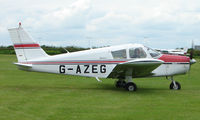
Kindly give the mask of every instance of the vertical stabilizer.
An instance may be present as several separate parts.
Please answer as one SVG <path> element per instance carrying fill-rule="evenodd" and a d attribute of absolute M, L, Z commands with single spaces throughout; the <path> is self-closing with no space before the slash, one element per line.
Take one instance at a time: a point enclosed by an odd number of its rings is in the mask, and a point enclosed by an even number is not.
<path fill-rule="evenodd" d="M 21 23 L 19 23 L 19 27 L 17 28 L 8 29 L 8 30 L 10 34 L 11 39 L 13 43 L 16 54 L 18 61 L 19 62 L 25 62 L 32 59 L 35 59 L 43 57 L 48 57 L 48 56 L 45 52 L 40 46 L 40 45 L 33 41 L 32 37 L 28 35 L 28 33 L 21 27 Z"/>

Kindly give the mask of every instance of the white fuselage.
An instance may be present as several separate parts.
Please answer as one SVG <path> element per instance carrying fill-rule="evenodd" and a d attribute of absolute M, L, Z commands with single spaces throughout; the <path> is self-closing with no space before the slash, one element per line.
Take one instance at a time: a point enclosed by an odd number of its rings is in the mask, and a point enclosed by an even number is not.
<path fill-rule="evenodd" d="M 130 44 L 126 45 L 116 46 L 111 47 L 101 48 L 88 50 L 77 52 L 51 56 L 42 58 L 38 58 L 30 60 L 26 62 L 22 62 L 22 64 L 31 64 L 32 66 L 31 68 L 27 68 L 26 70 L 42 72 L 54 73 L 61 74 L 76 75 L 81 76 L 94 77 L 107 78 L 116 66 L 121 63 L 129 61 L 134 59 L 129 57 L 129 49 L 131 48 L 135 48 L 139 47 L 143 49 L 146 54 L 146 58 L 144 59 L 152 59 L 152 57 L 148 52 L 146 48 L 142 45 L 134 44 Z M 185 62 L 164 62 L 164 63 L 152 71 L 152 75 L 150 76 L 170 76 L 178 74 L 183 74 L 187 72 L 189 70 L 190 64 Z M 127 50 L 126 51 L 126 58 L 121 58 L 117 59 L 113 57 L 112 52 L 115 51 L 121 50 L 123 49 Z M 158 59 L 163 55 L 160 55 L 153 59 Z M 139 59 L 141 58 L 136 58 Z"/>

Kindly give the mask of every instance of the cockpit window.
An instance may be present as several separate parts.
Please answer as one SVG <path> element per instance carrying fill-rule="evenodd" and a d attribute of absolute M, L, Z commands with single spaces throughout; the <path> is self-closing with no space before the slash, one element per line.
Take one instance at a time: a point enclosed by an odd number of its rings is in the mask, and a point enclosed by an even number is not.
<path fill-rule="evenodd" d="M 122 49 L 124 50 L 113 51 L 111 52 L 114 59 L 126 59 L 127 58 L 126 53 L 126 49 Z"/>
<path fill-rule="evenodd" d="M 147 55 L 146 55 L 145 51 L 141 48 L 130 48 L 129 51 L 130 58 L 146 58 Z"/>
<path fill-rule="evenodd" d="M 147 50 L 152 57 L 155 58 L 159 56 L 161 54 L 155 50 L 152 49 L 147 47 Z"/>

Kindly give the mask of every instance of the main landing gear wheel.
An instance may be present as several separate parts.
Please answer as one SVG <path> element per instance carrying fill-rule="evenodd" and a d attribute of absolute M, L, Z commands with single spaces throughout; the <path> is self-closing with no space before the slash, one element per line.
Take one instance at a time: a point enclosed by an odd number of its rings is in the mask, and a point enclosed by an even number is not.
<path fill-rule="evenodd" d="M 130 82 L 128 83 L 127 83 L 125 87 L 127 91 L 136 91 L 137 89 L 137 87 L 135 83 L 131 82 Z"/>
<path fill-rule="evenodd" d="M 126 83 L 127 82 L 119 80 L 115 82 L 117 83 L 114 85 L 118 88 L 125 87 Z"/>
<path fill-rule="evenodd" d="M 179 82 L 173 81 L 172 81 L 169 88 L 172 90 L 180 90 L 181 88 L 181 86 Z"/>

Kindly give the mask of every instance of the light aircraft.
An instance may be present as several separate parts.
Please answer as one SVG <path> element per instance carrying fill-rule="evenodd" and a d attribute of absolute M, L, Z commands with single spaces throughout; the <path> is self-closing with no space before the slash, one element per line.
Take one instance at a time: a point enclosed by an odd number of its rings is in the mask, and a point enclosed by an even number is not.
<path fill-rule="evenodd" d="M 188 48 L 183 48 L 185 49 L 168 49 L 170 50 L 164 49 L 154 49 L 157 51 L 163 54 L 167 54 L 176 55 L 187 55 Z"/>
<path fill-rule="evenodd" d="M 32 71 L 52 73 L 83 76 L 90 77 L 95 77 L 99 82 L 99 78 L 111 78 L 118 79 L 115 84 L 116 87 L 122 87 L 129 91 L 136 91 L 137 87 L 135 83 L 131 82 L 133 78 L 149 77 L 160 77 L 164 76 L 168 79 L 172 81 L 170 85 L 170 89 L 175 90 L 181 89 L 181 84 L 173 80 L 173 76 L 187 73 L 190 69 L 191 64 L 196 62 L 192 57 L 173 55 L 162 54 L 148 47 L 144 46 L 140 44 L 130 44 L 115 46 L 93 49 L 82 51 L 63 54 L 55 55 L 51 56 L 45 53 L 45 52 L 40 46 L 40 45 L 33 41 L 32 37 L 29 36 L 27 32 L 23 29 L 20 23 L 18 28 L 8 29 L 12 41 L 14 45 L 14 47 L 18 61 L 15 65 L 17 65 L 19 69 L 27 71 Z"/>

